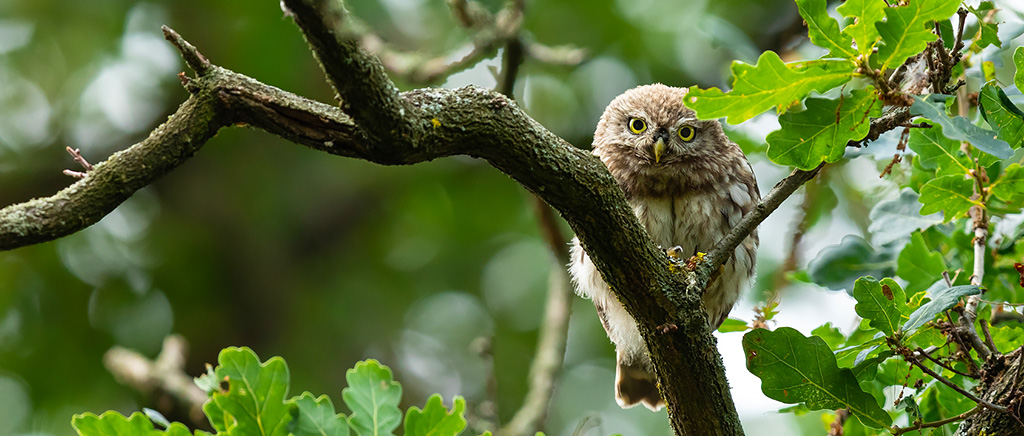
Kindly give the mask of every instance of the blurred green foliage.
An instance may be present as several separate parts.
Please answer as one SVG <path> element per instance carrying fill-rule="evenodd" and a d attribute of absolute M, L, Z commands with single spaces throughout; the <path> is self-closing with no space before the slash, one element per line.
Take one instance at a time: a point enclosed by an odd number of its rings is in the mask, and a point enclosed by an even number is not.
<path fill-rule="evenodd" d="M 72 434 L 70 415 L 114 409 L 128 416 L 146 405 L 182 422 L 186 415 L 162 398 L 119 385 L 103 366 L 102 354 L 114 344 L 155 355 L 165 334 L 180 333 L 191 342 L 188 373 L 200 375 L 223 347 L 245 344 L 263 355 L 285 355 L 293 372 L 292 389 L 340 396 L 347 368 L 368 357 L 388 363 L 403 382 L 402 410 L 436 393 L 465 396 L 469 413 L 492 413 L 506 421 L 522 401 L 552 261 L 536 227 L 531 198 L 513 181 L 479 161 L 461 157 L 396 169 L 326 156 L 247 128 L 224 129 L 188 164 L 138 194 L 97 225 L 62 240 L 0 253 L 0 434 Z M 63 147 L 79 148 L 94 163 L 142 138 L 186 97 L 175 75 L 185 67 L 159 33 L 161 23 L 173 27 L 215 63 L 306 97 L 330 103 L 333 95 L 297 30 L 274 1 L 0 0 L 0 207 L 52 193 L 72 182 L 60 170 L 75 167 Z M 577 146 L 585 147 L 605 104 L 627 88 L 649 82 L 723 87 L 732 59 L 753 63 L 769 48 L 788 61 L 820 56 L 806 41 L 795 3 L 788 0 L 747 1 L 566 0 L 529 3 L 524 26 L 531 38 L 546 44 L 570 44 L 589 50 L 588 61 L 572 68 L 525 62 L 515 95 L 533 117 Z M 942 218 L 920 217 L 915 191 L 900 191 L 899 201 L 872 207 L 900 188 L 874 181 L 898 138 L 888 137 L 828 169 L 829 186 L 816 217 L 800 268 L 823 247 L 847 233 L 859 235 L 849 240 L 895 266 L 906 232 L 867 231 L 887 219 L 911 229 L 930 226 Z M 641 410 L 620 410 L 612 401 L 612 350 L 588 302 L 576 300 L 563 376 L 548 421 L 548 434 L 569 434 L 576 428 L 595 428 L 586 434 L 668 434 L 667 418 Z M 471 41 L 441 0 L 356 0 L 348 7 L 384 38 L 402 48 L 437 55 L 454 51 Z M 807 284 L 792 285 L 782 265 L 792 224 L 790 214 L 765 223 L 779 231 L 764 232 L 756 296 L 768 289 L 810 288 Z M 729 131 L 756 163 L 764 160 L 764 137 L 776 121 L 768 114 Z M 949 236 L 931 227 L 921 235 L 952 269 L 962 266 L 963 231 Z M 443 86 L 495 85 L 496 57 L 450 77 Z M 832 417 L 811 412 L 790 429 L 819 435 Z M 1006 45 L 995 54 L 996 76 L 1010 83 L 1013 70 Z M 756 167 L 764 193 L 786 170 L 765 165 Z M 999 32 L 1013 32 L 1021 13 L 1011 10 Z M 913 179 L 919 167 L 894 168 L 893 179 Z M 945 401 L 939 386 L 928 387 L 925 400 Z M 758 414 L 742 416 L 746 422 L 786 420 Z M 893 215 L 916 207 L 914 224 Z M 747 425 L 749 434 L 778 429 Z M 833 277 L 837 288 L 857 277 Z M 481 2 L 495 12 L 500 0 Z M 997 292 L 1013 296 L 1010 284 Z"/>

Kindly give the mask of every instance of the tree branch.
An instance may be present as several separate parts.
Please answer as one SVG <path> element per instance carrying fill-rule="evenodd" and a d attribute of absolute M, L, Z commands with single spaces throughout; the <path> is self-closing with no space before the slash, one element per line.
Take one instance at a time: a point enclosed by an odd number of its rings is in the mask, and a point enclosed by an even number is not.
<path fill-rule="evenodd" d="M 113 347 L 104 354 L 104 364 L 120 383 L 128 385 L 141 392 L 147 393 L 155 389 L 163 390 L 189 409 L 189 417 L 195 422 L 204 422 L 202 407 L 207 400 L 207 394 L 195 385 L 192 377 L 183 372 L 188 348 L 182 336 L 172 335 L 165 338 L 160 352 L 155 360 L 151 360 L 137 352 L 118 346 Z"/>

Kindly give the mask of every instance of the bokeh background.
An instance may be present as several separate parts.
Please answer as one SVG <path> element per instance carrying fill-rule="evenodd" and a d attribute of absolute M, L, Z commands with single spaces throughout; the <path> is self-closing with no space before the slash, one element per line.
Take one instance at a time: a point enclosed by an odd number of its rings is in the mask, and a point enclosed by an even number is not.
<path fill-rule="evenodd" d="M 104 351 L 117 344 L 154 356 L 166 334 L 179 333 L 190 342 L 189 373 L 198 376 L 226 345 L 249 345 L 262 357 L 284 356 L 292 370 L 292 394 L 306 390 L 340 399 L 345 370 L 361 359 L 375 358 L 392 367 L 405 388 L 403 406 L 420 405 L 431 392 L 466 396 L 471 408 L 496 398 L 498 416 L 506 421 L 522 401 L 553 259 L 539 232 L 531 197 L 517 184 L 481 161 L 458 157 L 407 167 L 383 167 L 315 152 L 241 126 L 224 129 L 185 165 L 137 194 L 92 228 L 57 241 L 0 253 L 0 434 L 70 435 L 72 414 L 153 407 L 175 419 L 186 419 L 176 407 L 117 383 L 101 362 Z M 187 97 L 175 76 L 186 67 L 160 33 L 162 23 L 175 28 L 215 63 L 309 98 L 331 103 L 333 96 L 297 29 L 275 1 L 179 0 L 0 0 L 0 207 L 50 194 L 74 182 L 60 170 L 77 168 L 63 148 L 70 145 L 95 163 L 143 138 Z M 820 55 L 806 43 L 795 5 L 788 0 L 744 1 L 564 0 L 529 2 L 524 27 L 531 38 L 550 45 L 569 44 L 588 50 L 587 62 L 574 66 L 554 66 L 526 60 L 516 87 L 516 97 L 533 117 L 578 147 L 587 148 L 602 108 L 615 96 L 638 84 L 725 86 L 731 59 L 753 62 L 763 50 L 774 50 L 793 60 Z M 801 192 L 763 224 L 758 279 L 732 316 L 751 320 L 753 307 L 773 292 L 781 296 L 779 322 L 806 333 L 826 321 L 846 332 L 856 325 L 852 298 L 790 278 L 823 248 L 848 234 L 867 235 L 870 207 L 893 188 L 877 175 L 892 156 L 895 138 L 884 138 L 849 162 L 832 167 L 809 199 Z M 589 302 L 575 298 L 564 371 L 546 426 L 549 435 L 654 435 L 670 433 L 665 413 L 619 409 L 612 398 L 614 355 Z M 455 21 L 442 0 L 354 0 L 348 7 L 386 40 L 403 49 L 460 57 L 472 36 Z M 813 414 L 797 421 L 760 393 L 758 380 L 745 371 L 739 332 L 718 335 L 740 413 L 749 435 L 822 434 L 827 424 Z M 778 124 L 771 113 L 730 129 L 751 157 L 764 193 L 789 171 L 766 161 L 760 141 Z M 448 78 L 442 86 L 494 86 L 500 58 L 494 56 Z M 1000 3 L 1003 41 L 1021 32 L 1021 11 Z M 988 54 L 1006 83 L 1012 71 L 1004 50 Z M 802 220 L 808 230 L 787 267 L 793 235 Z M 493 358 L 479 355 L 480 341 L 489 342 Z M 480 2 L 494 12 L 502 6 L 498 0 Z"/>

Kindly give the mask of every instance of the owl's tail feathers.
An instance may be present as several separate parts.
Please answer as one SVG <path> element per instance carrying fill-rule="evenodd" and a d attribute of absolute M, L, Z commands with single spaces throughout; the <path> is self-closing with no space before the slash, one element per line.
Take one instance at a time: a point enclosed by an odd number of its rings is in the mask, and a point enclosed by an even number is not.
<path fill-rule="evenodd" d="M 625 361 L 622 353 L 617 353 L 616 390 L 616 402 L 623 408 L 630 408 L 640 403 L 652 411 L 658 411 L 665 404 L 658 389 L 656 376 L 635 359 L 629 362 Z"/>

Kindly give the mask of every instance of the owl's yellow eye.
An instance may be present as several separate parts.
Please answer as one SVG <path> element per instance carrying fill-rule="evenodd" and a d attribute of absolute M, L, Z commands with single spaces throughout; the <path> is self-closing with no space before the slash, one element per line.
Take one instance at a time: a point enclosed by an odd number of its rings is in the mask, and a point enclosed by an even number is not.
<path fill-rule="evenodd" d="M 689 142 L 693 140 L 695 136 L 695 129 L 691 126 L 684 126 L 679 129 L 678 134 L 680 138 L 685 142 Z"/>
<path fill-rule="evenodd" d="M 639 134 L 645 131 L 647 127 L 646 123 L 643 119 L 637 118 L 631 118 L 628 123 L 629 128 L 631 132 L 635 134 Z"/>

